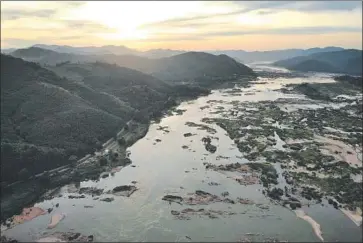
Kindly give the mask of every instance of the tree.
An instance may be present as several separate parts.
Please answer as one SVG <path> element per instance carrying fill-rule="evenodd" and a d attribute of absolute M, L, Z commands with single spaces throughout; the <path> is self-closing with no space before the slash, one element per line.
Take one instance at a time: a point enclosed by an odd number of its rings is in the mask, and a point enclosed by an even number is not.
<path fill-rule="evenodd" d="M 124 137 L 122 137 L 117 140 L 119 145 L 122 146 L 126 144 L 126 141 Z"/>
<path fill-rule="evenodd" d="M 99 162 L 101 167 L 102 166 L 106 166 L 108 161 L 107 160 L 105 157 L 100 157 Z"/>
<path fill-rule="evenodd" d="M 72 166 L 75 166 L 77 162 L 77 156 L 75 155 L 71 155 L 68 160 Z"/>
<path fill-rule="evenodd" d="M 29 172 L 26 168 L 24 168 L 18 172 L 18 178 L 21 180 L 26 180 L 30 177 L 30 173 Z"/>
<path fill-rule="evenodd" d="M 149 122 L 149 117 L 147 113 L 145 112 L 144 112 L 138 111 L 140 112 L 136 112 L 133 119 L 138 122 L 145 123 Z"/>

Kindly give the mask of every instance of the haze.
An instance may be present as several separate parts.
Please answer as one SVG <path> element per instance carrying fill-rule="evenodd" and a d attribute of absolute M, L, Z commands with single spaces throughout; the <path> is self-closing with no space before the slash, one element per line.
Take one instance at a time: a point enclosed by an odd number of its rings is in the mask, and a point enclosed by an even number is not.
<path fill-rule="evenodd" d="M 126 1 L 120 2 L 41 2 L 1 1 L 1 48 L 21 48 L 40 43 L 61 45 L 84 46 L 121 45 L 142 50 L 158 48 L 165 48 L 185 50 L 214 50 L 223 49 L 264 50 L 334 46 L 361 49 L 362 37 L 362 1 L 339 1 L 291 2 L 287 1 L 273 2 L 239 2 L 235 1 L 225 2 L 200 2 L 196 1 L 180 2 L 173 1 L 153 2 L 130 2 Z"/>

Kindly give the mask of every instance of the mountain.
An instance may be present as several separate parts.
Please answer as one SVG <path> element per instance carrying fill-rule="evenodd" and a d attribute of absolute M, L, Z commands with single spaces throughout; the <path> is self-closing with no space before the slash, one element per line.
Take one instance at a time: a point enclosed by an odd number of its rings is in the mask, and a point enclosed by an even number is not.
<path fill-rule="evenodd" d="M 111 45 L 96 47 L 98 46 L 78 47 L 54 45 L 37 44 L 31 47 L 36 47 L 44 49 L 51 50 L 61 53 L 81 55 L 131 55 L 155 59 L 174 56 L 188 52 L 187 51 L 166 49 L 153 49 L 146 51 L 139 51 L 122 45 L 118 46 Z M 336 47 L 325 47 L 323 48 L 297 49 L 276 50 L 268 51 L 250 51 L 252 52 L 241 50 L 215 50 L 205 51 L 205 52 L 216 55 L 224 54 L 233 58 L 242 63 L 265 62 L 273 62 L 279 60 L 286 59 L 298 56 L 306 56 L 314 53 L 339 51 L 344 50 L 344 48 Z M 9 53 L 15 50 L 2 50 L 3 53 Z"/>
<path fill-rule="evenodd" d="M 284 67 L 292 70 L 303 71 L 332 72 L 330 73 L 342 73 L 354 75 L 362 75 L 362 50 L 349 49 L 348 50 L 328 52 L 319 53 L 315 53 L 307 56 L 301 56 L 283 60 L 278 61 L 274 63 L 274 65 Z"/>
<path fill-rule="evenodd" d="M 153 77 L 135 70 L 104 63 L 93 63 L 77 64 L 65 63 L 51 68 L 55 70 L 46 69 L 35 63 L 27 62 L 21 59 L 1 54 L 1 171 L 2 181 L 13 181 L 19 178 L 18 172 L 25 168 L 32 174 L 39 173 L 69 163 L 68 159 L 72 154 L 80 157 L 92 152 L 121 129 L 128 120 L 139 114 L 146 119 L 158 114 L 172 103 L 173 98 L 180 96 L 190 96 L 199 94 L 205 90 L 173 86 L 167 84 Z"/>
<path fill-rule="evenodd" d="M 24 59 L 26 61 L 32 62 L 36 62 L 43 65 L 56 65 L 56 64 L 68 61 L 73 62 L 82 62 L 93 61 L 92 56 L 76 54 L 68 53 L 62 53 L 48 49 L 46 49 L 38 47 L 29 47 L 31 48 L 19 49 L 18 49 L 8 54 L 12 55 L 11 56 Z"/>
<path fill-rule="evenodd" d="M 119 46 L 109 45 L 97 47 L 93 46 L 85 47 L 79 47 L 65 46 L 51 45 L 37 44 L 31 47 L 40 48 L 55 51 L 61 53 L 75 54 L 84 55 L 105 55 L 109 54 L 120 55 L 133 55 L 151 58 L 159 58 L 168 57 L 179 54 L 186 52 L 184 51 L 165 49 L 153 49 L 146 51 L 140 51 L 123 46 Z"/>
<path fill-rule="evenodd" d="M 34 47 L 23 49 L 10 53 L 10 54 L 28 61 L 34 61 L 44 65 L 57 65 L 68 62 L 75 63 L 96 62 L 96 61 L 109 63 L 137 70 L 153 76 L 164 81 L 191 81 L 203 78 L 204 79 L 225 79 L 242 76 L 250 75 L 255 76 L 254 72 L 249 68 L 226 55 L 217 55 L 201 52 L 188 52 L 168 57 L 160 58 L 149 58 L 133 55 L 117 55 L 113 54 L 95 55 L 85 55 L 61 53 Z M 33 55 L 28 55 L 29 51 Z"/>
<path fill-rule="evenodd" d="M 327 47 L 323 48 L 314 48 L 303 50 L 305 49 L 289 49 L 283 50 L 261 51 L 254 51 L 250 52 L 241 50 L 232 50 L 210 51 L 207 52 L 218 55 L 219 54 L 225 54 L 243 63 L 264 62 L 271 62 L 279 60 L 286 59 L 298 56 L 306 56 L 314 53 L 327 52 L 340 51 L 345 49 L 338 47 Z"/>
<path fill-rule="evenodd" d="M 241 76 L 248 75 L 255 76 L 254 72 L 248 67 L 240 63 L 226 55 L 218 55 L 218 56 L 202 52 L 188 52 L 181 54 L 166 58 L 158 59 L 153 71 L 152 75 L 160 79 L 165 80 L 183 81 L 197 79 L 206 77 L 217 78 L 227 78 L 235 76 Z"/>
<path fill-rule="evenodd" d="M 58 54 L 57 52 L 51 50 L 35 47 L 29 47 L 31 48 L 19 49 L 18 49 L 12 52 L 11 55 L 15 57 L 32 58 L 39 58 L 44 56 Z"/>
<path fill-rule="evenodd" d="M 153 49 L 137 54 L 137 55 L 150 58 L 157 58 L 170 57 L 172 56 L 181 54 L 187 52 L 185 51 L 176 50 L 164 49 Z"/>
<path fill-rule="evenodd" d="M 328 72 L 332 73 L 336 72 L 337 68 L 333 66 L 328 63 L 321 61 L 312 59 L 311 61 L 310 59 L 298 63 L 294 65 L 289 66 L 290 71 L 291 70 L 309 72 L 307 71 L 318 72 Z"/>
<path fill-rule="evenodd" d="M 124 46 L 116 46 L 110 45 L 98 47 L 91 46 L 87 47 L 79 47 L 65 46 L 51 45 L 37 44 L 31 47 L 35 47 L 44 49 L 51 50 L 61 53 L 77 54 L 88 55 L 99 54 L 97 55 L 106 54 L 110 54 L 125 55 L 134 54 L 138 53 L 138 51 L 133 49 L 128 48 Z"/>
<path fill-rule="evenodd" d="M 17 49 L 15 48 L 7 48 L 3 49 L 2 47 L 1 52 L 3 54 L 8 54 L 15 51 Z"/>

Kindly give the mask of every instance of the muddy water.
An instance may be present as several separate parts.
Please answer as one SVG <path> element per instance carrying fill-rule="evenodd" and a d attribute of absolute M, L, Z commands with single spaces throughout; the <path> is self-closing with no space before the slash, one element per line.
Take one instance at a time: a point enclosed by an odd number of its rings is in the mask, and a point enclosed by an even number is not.
<path fill-rule="evenodd" d="M 68 185 L 60 190 L 61 197 L 39 203 L 34 206 L 46 209 L 59 202 L 51 214 L 41 216 L 31 221 L 15 227 L 5 232 L 8 236 L 24 241 L 36 240 L 46 233 L 57 231 L 73 231 L 94 236 L 95 241 L 170 241 L 194 241 L 237 241 L 250 233 L 257 234 L 253 239 L 258 241 L 271 237 L 281 240 L 308 242 L 319 241 L 310 224 L 296 216 L 294 212 L 272 203 L 262 194 L 261 185 L 243 186 L 219 172 L 205 170 L 203 162 L 219 164 L 240 162 L 244 163 L 249 161 L 240 157 L 241 154 L 223 129 L 214 125 L 208 125 L 216 130 L 216 134 L 210 134 L 206 131 L 184 125 L 187 121 L 202 124 L 201 119 L 220 115 L 213 113 L 218 105 L 228 109 L 232 106 L 226 103 L 234 100 L 245 101 L 275 100 L 279 98 L 297 98 L 306 99 L 302 96 L 283 94 L 274 90 L 288 83 L 311 82 L 334 82 L 328 76 L 313 76 L 309 78 L 262 80 L 268 84 L 256 84 L 244 90 L 241 96 L 233 96 L 219 90 L 214 91 L 211 95 L 189 102 L 182 103 L 178 109 L 187 109 L 182 115 L 173 115 L 165 118 L 158 124 L 152 124 L 146 136 L 129 148 L 134 167 L 128 166 L 111 176 L 96 182 L 89 181 L 81 182 L 81 187 L 92 186 L 108 190 L 120 185 L 131 184 L 131 181 L 137 181 L 136 185 L 139 189 L 129 197 L 115 197 L 114 202 L 101 202 L 89 196 L 83 199 L 68 199 Z M 214 219 L 194 217 L 190 220 L 176 220 L 170 211 L 187 208 L 176 204 L 169 204 L 161 199 L 164 195 L 169 194 L 184 196 L 188 193 L 199 189 L 218 195 L 225 191 L 229 191 L 229 198 L 234 199 L 238 197 L 247 198 L 270 207 L 263 210 L 254 205 L 215 203 L 202 207 L 206 209 L 219 209 L 231 211 L 238 214 Z M 361 241 L 361 230 L 340 211 L 328 206 L 316 205 L 302 209 L 320 224 L 324 241 Z M 212 143 L 218 147 L 214 155 L 206 151 L 200 139 L 207 135 L 213 136 Z M 50 221 L 51 215 L 57 213 L 63 213 L 67 216 L 53 229 L 46 228 Z M 160 126 L 168 126 L 169 134 L 156 129 Z M 218 182 L 219 186 L 209 186 L 208 182 Z M 189 137 L 182 136 L 188 132 L 197 134 Z M 221 100 L 225 103 L 210 103 L 211 100 Z M 283 141 L 279 141 L 276 149 L 282 148 Z M 212 108 L 199 109 L 207 105 Z M 248 91 L 255 94 L 245 95 Z M 183 144 L 189 147 L 183 150 Z M 94 206 L 87 209 L 83 206 Z M 161 142 L 154 141 L 161 138 Z"/>

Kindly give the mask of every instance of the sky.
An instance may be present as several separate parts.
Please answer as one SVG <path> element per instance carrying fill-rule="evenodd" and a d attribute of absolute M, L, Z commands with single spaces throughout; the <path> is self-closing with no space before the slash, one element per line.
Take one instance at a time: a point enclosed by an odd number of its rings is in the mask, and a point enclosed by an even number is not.
<path fill-rule="evenodd" d="M 268 50 L 333 46 L 362 49 L 362 1 L 181 1 L 88 1 L 77 2 L 73 1 L 1 1 L 1 48 L 22 48 L 37 44 L 46 44 L 82 46 L 122 45 L 141 50 L 155 49 L 202 50 Z"/>

